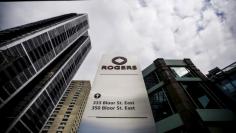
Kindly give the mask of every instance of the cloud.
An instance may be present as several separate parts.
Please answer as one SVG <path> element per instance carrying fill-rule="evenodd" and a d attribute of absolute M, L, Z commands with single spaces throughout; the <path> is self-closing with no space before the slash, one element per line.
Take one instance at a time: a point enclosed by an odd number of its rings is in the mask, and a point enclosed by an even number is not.
<path fill-rule="evenodd" d="M 1 29 L 7 28 L 54 16 L 72 12 L 83 13 L 88 13 L 90 26 L 89 33 L 92 45 L 92 49 L 74 78 L 77 79 L 88 79 L 93 81 L 101 56 L 106 53 L 130 53 L 138 56 L 141 66 L 143 69 L 149 65 L 157 58 L 178 59 L 187 58 L 191 58 L 194 63 L 205 73 L 216 66 L 223 67 L 235 61 L 236 57 L 235 51 L 236 47 L 236 25 L 235 27 L 236 19 L 235 11 L 236 7 L 236 1 L 232 0 L 223 1 L 221 0 L 199 0 L 195 1 L 183 0 L 164 1 L 160 0 L 139 0 L 135 1 L 117 0 L 102 0 L 100 1 L 85 1 L 63 2 L 40 2 L 0 3 Z"/>

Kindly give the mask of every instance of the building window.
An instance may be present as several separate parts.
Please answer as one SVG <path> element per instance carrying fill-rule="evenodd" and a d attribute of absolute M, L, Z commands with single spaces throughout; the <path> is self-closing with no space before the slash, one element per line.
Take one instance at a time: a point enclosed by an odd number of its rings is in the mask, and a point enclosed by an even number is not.
<path fill-rule="evenodd" d="M 223 89 L 226 93 L 231 93 L 235 91 L 236 91 L 236 85 L 234 84 L 233 83 L 233 82 L 228 81 L 230 80 L 223 80 L 221 83 L 221 85 Z M 235 80 L 234 81 L 235 83 Z"/>
<path fill-rule="evenodd" d="M 190 70 L 185 67 L 170 67 L 171 70 L 173 75 L 176 77 L 194 77 L 194 76 L 190 71 Z"/>
<path fill-rule="evenodd" d="M 47 122 L 47 125 L 52 125 L 53 122 Z"/>
<path fill-rule="evenodd" d="M 68 114 L 71 114 L 71 111 L 67 111 L 64 113 Z"/>
<path fill-rule="evenodd" d="M 66 122 L 61 122 L 60 125 L 66 125 Z"/>
<path fill-rule="evenodd" d="M 190 98 L 193 103 L 196 107 L 197 108 L 203 108 L 212 109 L 219 108 L 219 105 L 215 102 L 214 98 L 212 98 L 207 90 L 208 89 L 204 87 L 203 84 L 199 83 L 191 82 L 187 82 L 189 83 L 181 83 L 182 86 L 186 92 L 188 97 Z"/>
<path fill-rule="evenodd" d="M 72 102 L 76 102 L 76 99 L 72 99 Z"/>
<path fill-rule="evenodd" d="M 64 115 L 64 118 L 69 118 L 71 116 L 69 115 Z"/>
<path fill-rule="evenodd" d="M 69 107 L 74 107 L 74 105 L 69 105 Z"/>
<path fill-rule="evenodd" d="M 60 108 L 56 107 L 58 108 L 55 108 L 56 111 L 60 110 Z"/>
<path fill-rule="evenodd" d="M 64 129 L 64 126 L 59 126 L 58 129 Z"/>
<path fill-rule="evenodd" d="M 173 114 L 174 113 L 172 107 L 169 102 L 165 91 L 164 92 L 164 88 L 159 88 L 158 91 L 155 92 L 149 95 L 149 98 L 151 105 L 153 113 L 153 114 L 155 121 L 158 121 L 163 119 Z"/>
<path fill-rule="evenodd" d="M 49 121 L 54 121 L 54 118 L 49 118 Z"/>
<path fill-rule="evenodd" d="M 49 126 L 45 126 L 44 129 L 49 129 L 51 127 Z"/>
<path fill-rule="evenodd" d="M 56 117 L 57 115 L 56 114 L 52 114 L 51 117 Z"/>
<path fill-rule="evenodd" d="M 60 101 L 65 102 L 65 99 L 61 99 Z"/>
<path fill-rule="evenodd" d="M 62 97 L 61 101 L 65 101 L 66 97 Z"/>
<path fill-rule="evenodd" d="M 236 74 L 232 74 L 234 75 L 230 76 L 230 80 L 231 79 L 233 84 L 236 86 Z"/>
<path fill-rule="evenodd" d="M 160 81 L 157 74 L 155 73 L 157 72 L 153 72 L 149 74 L 145 77 L 144 78 L 145 84 L 147 89 L 150 89 L 151 88 L 160 82 Z"/>
<path fill-rule="evenodd" d="M 57 114 L 58 113 L 60 112 L 56 110 L 55 109 L 53 113 Z"/>
<path fill-rule="evenodd" d="M 40 133 L 48 133 L 48 130 L 42 130 L 42 132 Z"/>
<path fill-rule="evenodd" d="M 67 118 L 63 118 L 62 121 L 67 121 L 68 119 Z"/>
<path fill-rule="evenodd" d="M 73 108 L 70 107 L 66 110 L 70 111 L 74 109 Z"/>

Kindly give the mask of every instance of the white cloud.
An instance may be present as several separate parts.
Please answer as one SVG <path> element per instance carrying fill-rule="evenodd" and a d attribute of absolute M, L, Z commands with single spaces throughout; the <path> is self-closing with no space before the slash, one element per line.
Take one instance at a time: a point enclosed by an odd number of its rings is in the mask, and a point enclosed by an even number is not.
<path fill-rule="evenodd" d="M 236 17 L 234 13 L 236 8 L 236 2 L 232 0 L 223 1 L 219 0 L 199 0 L 195 1 L 183 0 L 164 1 L 162 0 L 141 0 L 137 1 L 115 0 L 103 0 L 99 1 L 85 1 L 63 2 L 40 2 L 0 3 L 1 28 L 7 28 L 58 15 L 71 12 L 84 13 L 88 13 L 90 27 L 89 32 L 92 44 L 92 49 L 74 79 L 86 79 L 93 80 L 101 55 L 105 53 L 125 53 L 136 54 L 139 58 L 142 68 L 144 68 L 149 65 L 157 58 L 179 59 L 186 58 L 191 58 L 196 65 L 205 73 L 209 70 L 216 66 L 223 67 L 235 61 L 236 57 L 235 51 L 236 47 L 235 39 L 236 33 Z"/>

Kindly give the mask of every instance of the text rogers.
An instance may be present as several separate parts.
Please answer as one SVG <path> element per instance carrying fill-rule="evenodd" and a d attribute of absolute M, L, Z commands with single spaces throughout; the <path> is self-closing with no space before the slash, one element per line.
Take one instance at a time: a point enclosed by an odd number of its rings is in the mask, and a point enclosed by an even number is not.
<path fill-rule="evenodd" d="M 108 65 L 109 66 L 104 65 L 100 68 L 103 70 L 137 70 L 137 66 L 136 65 L 130 66 L 132 65 L 122 66 L 124 65 L 120 66 L 116 65 L 118 66 Z"/>

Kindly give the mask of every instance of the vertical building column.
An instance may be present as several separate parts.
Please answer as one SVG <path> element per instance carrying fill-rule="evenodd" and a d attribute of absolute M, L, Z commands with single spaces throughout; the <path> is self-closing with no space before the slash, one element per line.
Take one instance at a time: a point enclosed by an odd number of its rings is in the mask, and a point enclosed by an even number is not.
<path fill-rule="evenodd" d="M 173 104 L 177 112 L 180 116 L 184 124 L 184 132 L 191 133 L 198 133 L 200 132 L 209 133 L 209 131 L 207 127 L 204 124 L 200 117 L 196 111 L 194 106 L 189 99 L 186 94 L 184 90 L 176 80 L 171 71 L 162 58 L 158 58 L 158 59 L 154 61 L 155 66 L 156 64 L 158 74 L 165 84 L 167 92 L 170 97 L 170 100 Z"/>
<path fill-rule="evenodd" d="M 66 34 L 68 46 L 70 42 L 69 41 L 69 34 L 68 36 L 67 31 L 64 24 L 63 27 Z"/>
<path fill-rule="evenodd" d="M 61 73 L 64 81 L 67 87 L 67 85 L 68 85 L 64 74 L 62 70 L 61 69 Z"/>
<path fill-rule="evenodd" d="M 54 52 L 55 56 L 57 55 L 55 49 L 53 45 L 52 40 L 49 34 L 49 32 L 47 32 L 47 35 L 49 39 L 51 45 Z"/>
<path fill-rule="evenodd" d="M 47 90 L 47 88 L 45 88 L 45 91 L 53 105 L 55 107 L 56 102 L 55 104 L 54 101 L 53 101 L 51 96 L 50 95 Z"/>
<path fill-rule="evenodd" d="M 207 77 L 194 65 L 190 59 L 186 58 L 183 60 L 187 65 L 187 68 L 191 70 L 190 71 L 197 75 L 197 77 L 201 78 L 203 81 L 208 81 Z"/>
<path fill-rule="evenodd" d="M 31 59 L 26 50 L 23 44 L 21 42 L 20 44 L 24 51 L 30 62 L 32 66 L 35 71 L 36 74 L 37 72 L 37 70 L 34 65 L 32 61 L 31 60 Z"/>
<path fill-rule="evenodd" d="M 210 88 L 216 88 L 214 89 L 219 88 L 214 84 L 199 70 L 193 63 L 190 59 L 186 58 L 184 60 L 185 64 L 186 62 L 187 67 L 192 73 L 196 74 L 197 77 L 201 78 L 204 83 L 207 86 L 204 88 L 213 99 L 218 105 L 220 107 L 221 107 L 225 106 L 223 102 L 219 99 L 214 92 L 215 92 L 217 91 L 215 91 L 213 92 Z M 218 93 L 222 93 L 220 92 L 218 92 Z"/>

